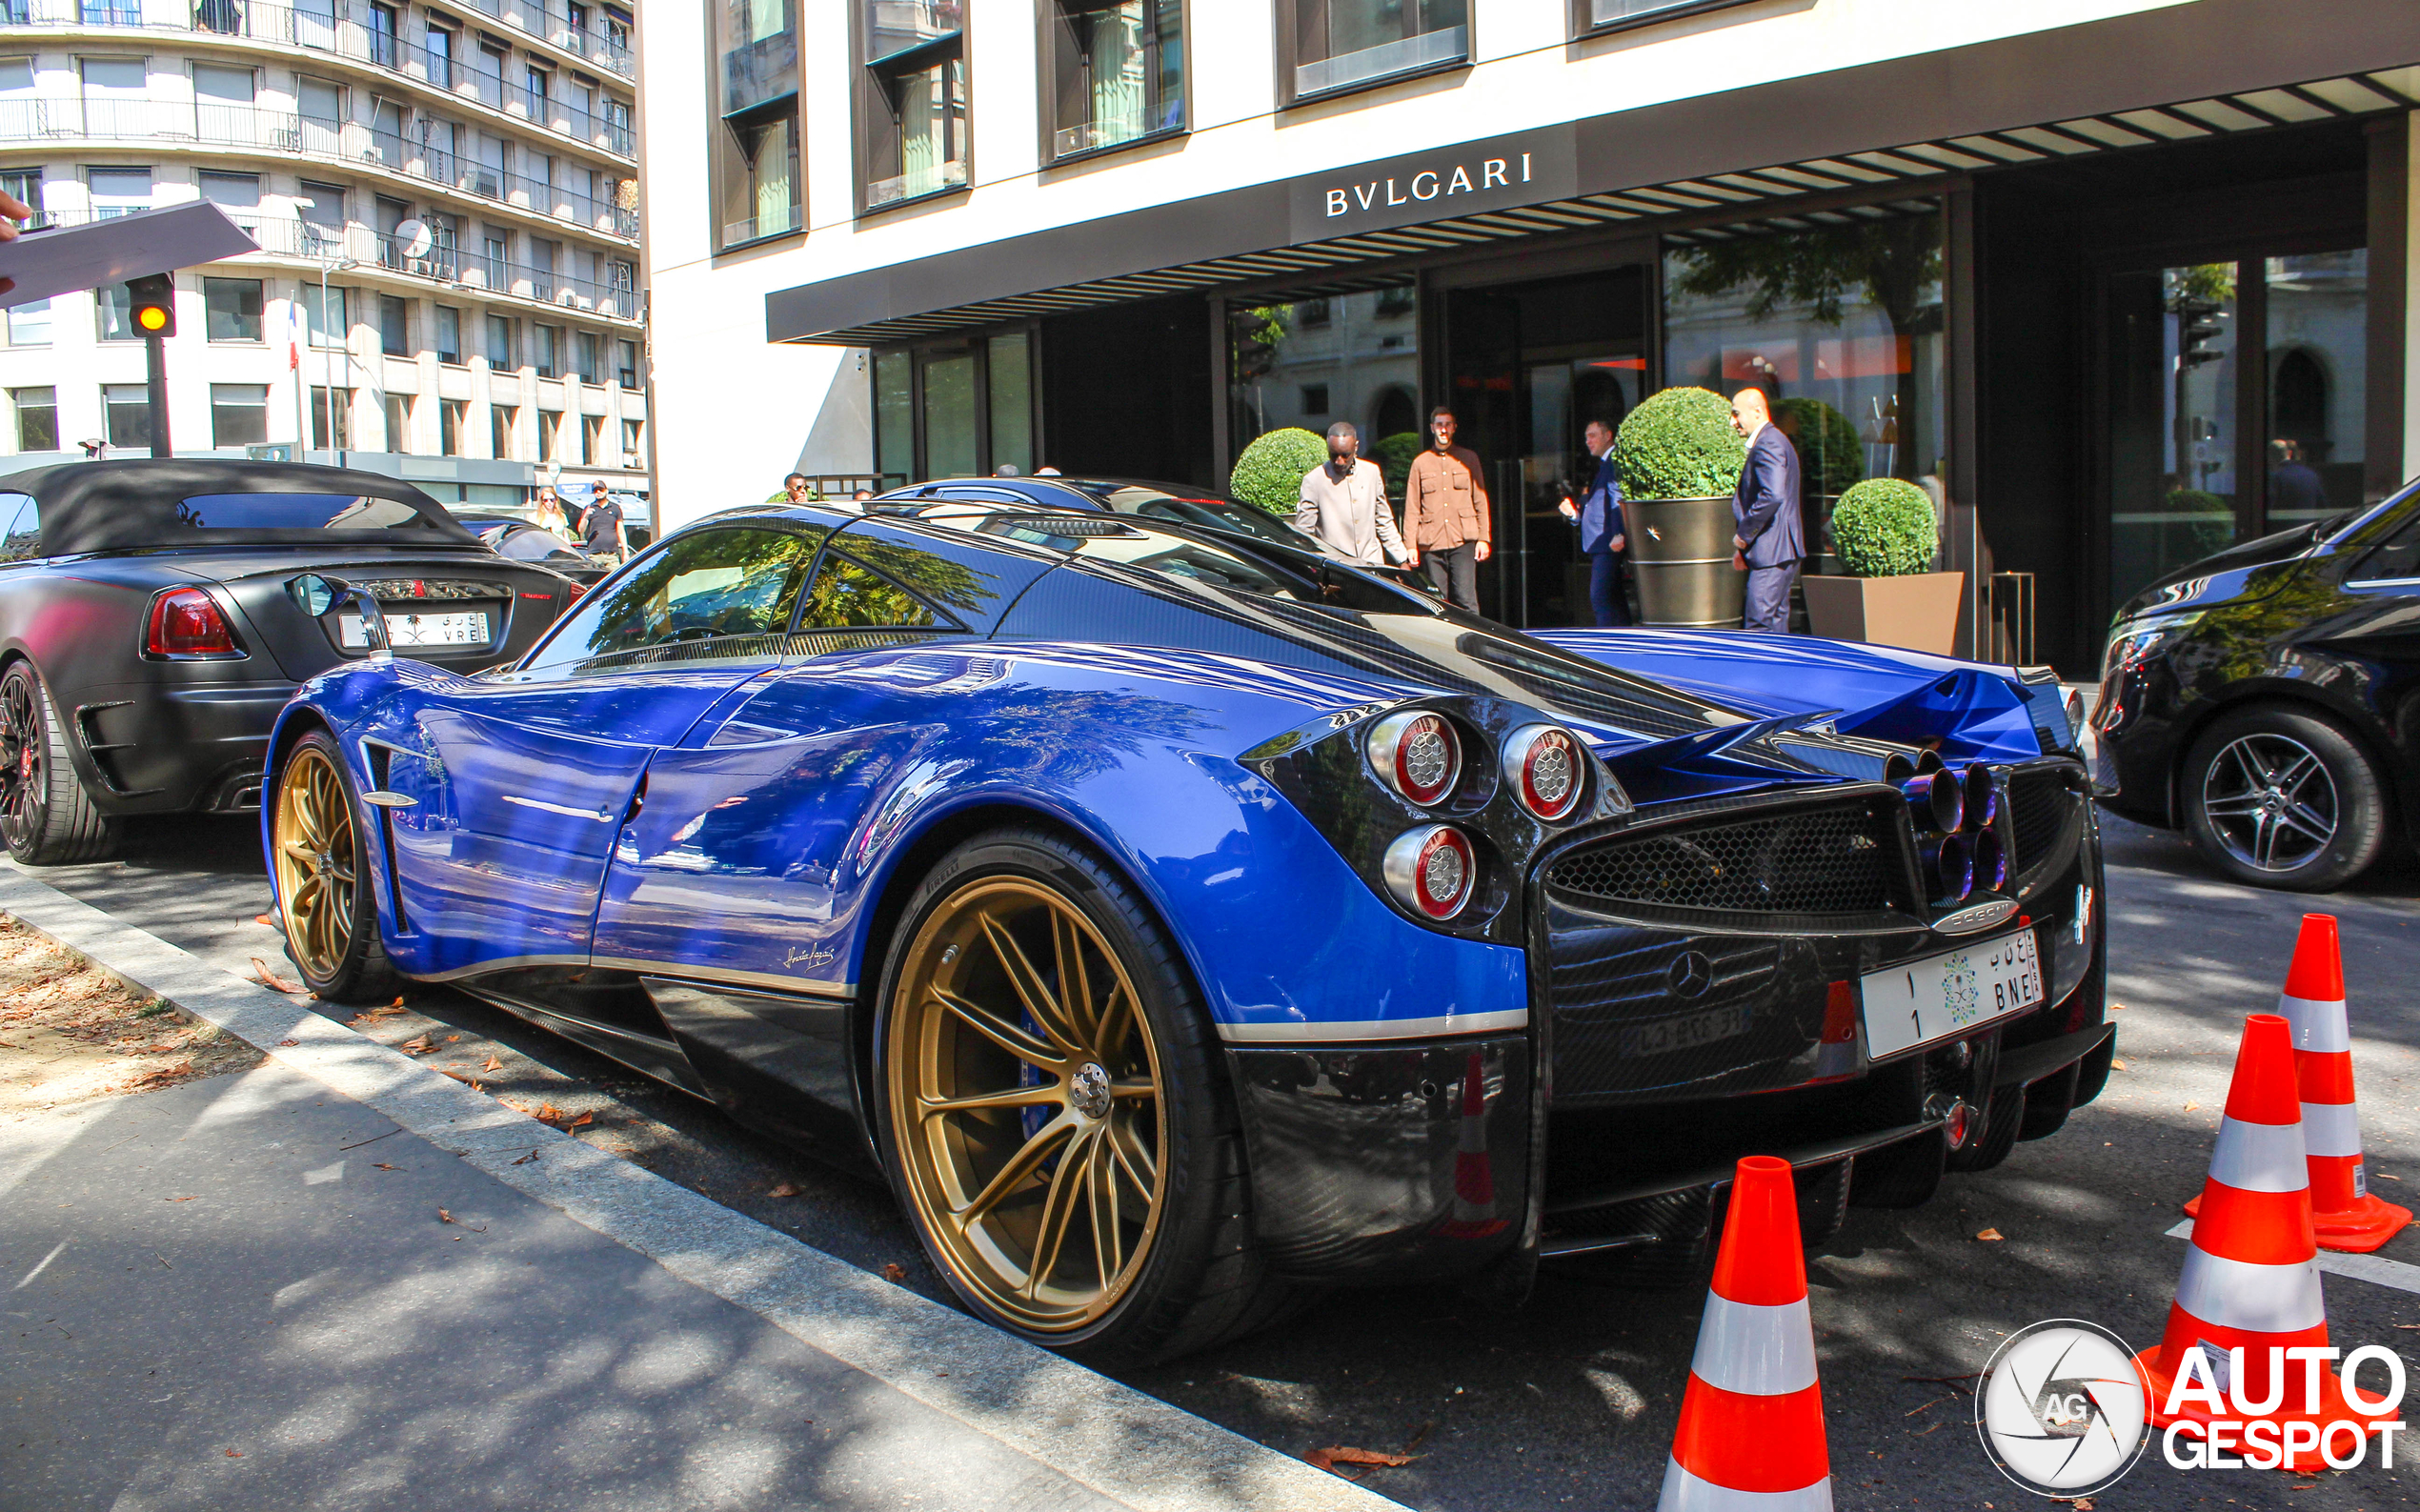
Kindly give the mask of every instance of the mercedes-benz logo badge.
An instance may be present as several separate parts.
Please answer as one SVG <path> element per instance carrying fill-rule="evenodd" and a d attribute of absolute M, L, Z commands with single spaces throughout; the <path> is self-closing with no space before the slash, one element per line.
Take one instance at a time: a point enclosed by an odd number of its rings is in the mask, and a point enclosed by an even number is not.
<path fill-rule="evenodd" d="M 1695 998 L 1704 994 L 1712 984 L 1713 976 L 1711 960 L 1700 951 L 1685 951 L 1676 958 L 1667 972 L 1667 985 L 1675 996 L 1685 998 Z"/>

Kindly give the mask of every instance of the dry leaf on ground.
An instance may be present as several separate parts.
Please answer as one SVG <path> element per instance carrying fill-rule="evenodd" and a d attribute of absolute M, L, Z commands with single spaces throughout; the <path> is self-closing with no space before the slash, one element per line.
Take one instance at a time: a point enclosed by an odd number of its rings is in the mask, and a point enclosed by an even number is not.
<path fill-rule="evenodd" d="M 251 962 L 254 969 L 254 979 L 261 984 L 291 996 L 305 996 L 307 991 L 301 983 L 283 977 L 274 972 L 261 957 L 251 958 Z"/>
<path fill-rule="evenodd" d="M 772 1187 L 766 1195 L 777 1199 L 794 1198 L 802 1195 L 800 1189 L 786 1180 Z"/>
<path fill-rule="evenodd" d="M 80 955 L 0 915 L 0 1030 L 6 1030 L 9 1054 L 0 1057 L 0 1123 L 103 1098 L 158 1089 L 179 1080 L 248 1068 L 262 1059 L 253 1048 L 103 972 Z"/>
<path fill-rule="evenodd" d="M 2122 1071 L 2128 1069 L 2128 1062 L 2122 1059 L 2113 1058 L 2111 1062 L 2111 1070 Z"/>
<path fill-rule="evenodd" d="M 897 1262 L 893 1261 L 882 1264 L 881 1274 L 885 1280 L 895 1282 L 903 1282 L 906 1279 L 907 1274 L 904 1267 Z"/>
<path fill-rule="evenodd" d="M 2197 1101 L 2189 1101 L 2184 1104 L 2183 1111 L 2188 1112 L 2197 1110 L 2200 1105 Z"/>
<path fill-rule="evenodd" d="M 1341 1475 L 1339 1465 L 1361 1466 L 1365 1475 L 1376 1468 L 1400 1466 L 1411 1462 L 1413 1456 L 1376 1451 L 1349 1446 L 1332 1446 L 1310 1451 L 1303 1456 L 1306 1462 L 1321 1469 Z M 1353 1475 L 1345 1479 L 1360 1479 Z"/>
<path fill-rule="evenodd" d="M 493 1072 L 503 1069 L 503 1064 L 498 1057 L 492 1055 L 480 1068 L 484 1072 Z"/>
<path fill-rule="evenodd" d="M 2006 1238 L 1995 1228 L 1986 1228 L 1978 1232 L 1974 1237 L 1975 1240 L 1987 1242 L 2001 1241 Z"/>
<path fill-rule="evenodd" d="M 272 928 L 279 927 L 277 922 L 271 915 L 264 913 L 254 916 L 252 922 L 256 924 Z"/>
<path fill-rule="evenodd" d="M 426 1033 L 405 1042 L 398 1047 L 408 1055 L 424 1055 L 432 1052 L 434 1048 Z"/>
<path fill-rule="evenodd" d="M 385 1171 L 393 1171 L 399 1168 L 390 1163 L 382 1162 L 373 1162 L 373 1168 Z"/>

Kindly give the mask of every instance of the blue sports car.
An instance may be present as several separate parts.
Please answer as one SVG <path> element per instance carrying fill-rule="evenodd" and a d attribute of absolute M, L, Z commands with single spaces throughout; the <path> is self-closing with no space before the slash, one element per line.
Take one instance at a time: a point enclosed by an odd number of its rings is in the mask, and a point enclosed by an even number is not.
<path fill-rule="evenodd" d="M 1325 1284 L 1460 1277 L 1492 1297 L 1519 1297 L 1543 1261 L 1670 1280 L 1701 1257 L 1735 1156 L 1773 1152 L 1797 1166 L 1806 1234 L 1827 1236 L 1851 1201 L 1914 1205 L 1950 1170 L 1987 1167 L 2101 1091 L 2113 1045 L 2104 1016 L 2102 864 L 2074 719 L 2052 675 L 1823 641 L 1647 631 L 1517 634 L 1303 549 L 1184 523 L 1000 500 L 931 498 L 733 511 L 676 533 L 618 570 L 516 661 L 472 676 L 371 651 L 308 682 L 274 731 L 263 827 L 283 928 L 311 988 L 339 1001 L 392 994 L 397 978 L 449 982 L 892 1183 L 939 1270 L 974 1312 L 1039 1342 L 1119 1361 L 1167 1357 L 1255 1328 Z"/>

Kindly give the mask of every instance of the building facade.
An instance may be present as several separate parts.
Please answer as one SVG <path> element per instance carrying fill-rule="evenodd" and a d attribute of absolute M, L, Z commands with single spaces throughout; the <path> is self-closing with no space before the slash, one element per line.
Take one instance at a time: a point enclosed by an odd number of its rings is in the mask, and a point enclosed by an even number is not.
<path fill-rule="evenodd" d="M 1502 544 L 1481 584 L 1489 609 L 1514 623 L 1564 624 L 1585 614 L 1572 537 L 1553 503 L 1587 467 L 1579 433 L 1664 386 L 1765 384 L 1806 458 L 1811 511 L 1865 475 L 1918 479 L 1946 502 L 1949 563 L 1968 573 L 1966 646 L 2091 675 L 2110 609 L 2165 567 L 2381 495 L 2420 460 L 2410 116 L 2420 98 L 2420 9 L 2398 0 L 2033 0 L 1997 8 L 1906 0 L 865 0 L 800 10 L 777 0 L 719 0 L 652 14 L 642 50 L 651 274 L 667 422 L 657 462 L 677 516 L 762 493 L 788 467 L 918 478 L 1034 465 L 1216 485 L 1261 430 L 1351 419 L 1381 448 L 1448 403 L 1489 473 Z"/>
<path fill-rule="evenodd" d="M 518 504 L 534 481 L 589 479 L 644 494 L 649 442 L 630 11 L 615 5 L 541 0 L 468 0 L 459 8 L 365 0 L 0 0 L 0 186 L 34 208 L 38 225 L 69 225 L 180 201 L 210 199 L 254 237 L 259 252 L 175 273 L 177 334 L 168 342 L 170 448 L 177 454 L 246 455 L 248 448 L 285 443 L 303 456 L 406 476 L 450 502 Z M 122 287 L 8 309 L 0 360 L 0 469 L 69 456 L 150 454 L 144 346 L 126 321 Z"/>

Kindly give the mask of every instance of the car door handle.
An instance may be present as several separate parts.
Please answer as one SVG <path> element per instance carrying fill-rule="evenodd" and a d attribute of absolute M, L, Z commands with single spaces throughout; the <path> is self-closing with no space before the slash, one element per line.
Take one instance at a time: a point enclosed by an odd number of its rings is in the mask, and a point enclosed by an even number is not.
<path fill-rule="evenodd" d="M 362 800 L 366 803 L 383 808 L 397 809 L 416 806 L 416 799 L 407 795 L 388 790 L 373 790 L 362 793 Z"/>
<path fill-rule="evenodd" d="M 567 816 L 582 817 L 601 822 L 611 822 L 615 816 L 608 811 L 580 809 L 509 794 L 502 796 L 504 802 Z"/>

